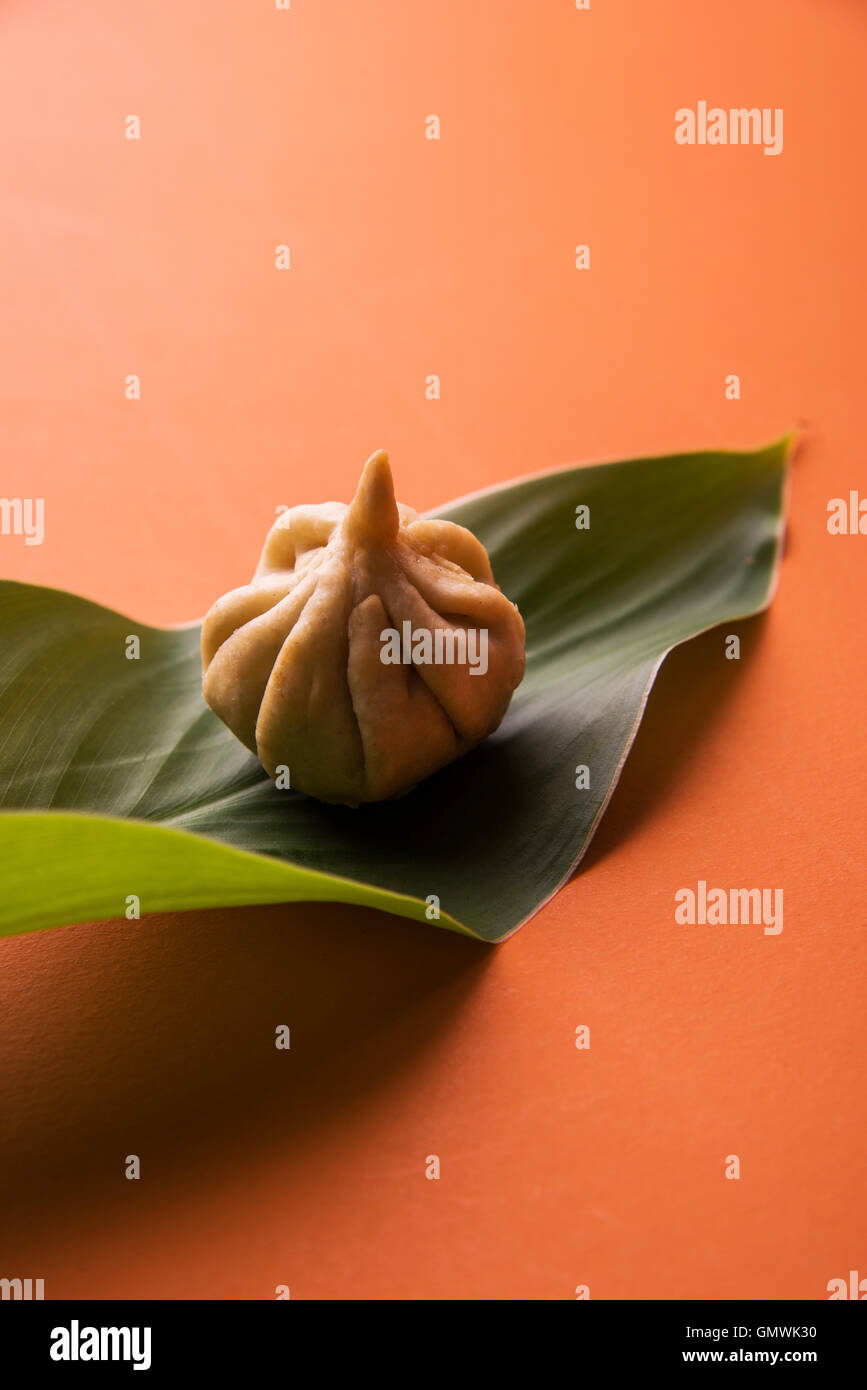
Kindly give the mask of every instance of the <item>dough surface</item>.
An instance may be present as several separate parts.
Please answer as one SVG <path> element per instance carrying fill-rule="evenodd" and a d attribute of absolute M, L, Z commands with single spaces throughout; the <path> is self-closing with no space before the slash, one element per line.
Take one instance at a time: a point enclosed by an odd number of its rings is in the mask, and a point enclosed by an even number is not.
<path fill-rule="evenodd" d="M 295 507 L 283 513 L 271 528 L 252 582 L 219 598 L 205 618 L 202 633 L 203 692 L 208 705 L 259 758 L 272 778 L 287 768 L 290 786 L 322 800 L 353 805 L 402 795 L 433 772 L 470 749 L 497 728 L 525 671 L 524 625 L 516 606 L 496 586 L 486 551 L 469 530 L 448 521 L 422 519 L 412 509 L 396 503 L 388 456 L 380 450 L 367 461 L 353 503 Z M 383 660 L 389 632 L 401 635 L 405 655 L 410 633 L 418 639 L 414 649 L 440 652 L 440 659 Z M 455 659 L 462 650 L 475 655 L 475 662 Z M 478 652 L 484 643 L 486 670 Z"/>

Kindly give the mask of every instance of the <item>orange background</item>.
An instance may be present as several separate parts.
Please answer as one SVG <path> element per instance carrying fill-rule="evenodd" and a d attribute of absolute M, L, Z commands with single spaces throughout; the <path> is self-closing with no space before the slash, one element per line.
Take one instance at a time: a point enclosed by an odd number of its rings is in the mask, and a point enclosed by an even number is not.
<path fill-rule="evenodd" d="M 576 460 L 764 442 L 799 422 L 806 437 L 792 480 L 790 537 L 778 596 L 768 617 L 742 626 L 743 660 L 724 661 L 721 630 L 676 653 L 664 666 L 632 757 L 581 873 L 519 934 L 497 950 L 369 911 L 310 905 L 180 915 L 46 932 L 2 943 L 0 1276 L 44 1277 L 47 1296 L 272 1298 L 281 1283 L 297 1298 L 568 1298 L 584 1283 L 594 1298 L 826 1297 L 827 1280 L 867 1266 L 864 1214 L 864 591 L 867 539 L 827 535 L 826 502 L 867 484 L 863 451 L 865 7 L 856 0 L 738 0 L 714 7 L 685 0 L 595 0 L 584 14 L 569 0 L 294 0 L 288 13 L 265 1 L 7 1 L 2 6 L 2 494 L 46 498 L 46 543 L 0 538 L 3 575 L 70 588 L 151 621 L 187 621 L 250 574 L 277 504 L 349 497 L 366 454 L 388 447 L 403 499 L 421 509 L 502 479 Z M 784 888 L 785 930 L 676 926 L 673 893 L 697 882 Z M 677 147 L 673 112 L 698 102 L 785 108 L 784 149 Z M 142 401 L 124 400 L 126 374 L 141 374 Z M 591 271 L 574 270 L 576 243 L 591 245 Z M 141 1181 L 124 1180 L 126 1154 L 142 1156 Z M 291 246 L 291 271 L 273 269 L 277 244 Z M 279 1023 L 292 1027 L 291 1052 L 272 1046 Z M 727 1154 L 742 1159 L 741 1181 L 723 1179 Z M 729 372 L 741 375 L 742 400 L 723 397 Z M 424 398 L 427 374 L 441 375 L 442 400 Z M 441 141 L 424 139 L 426 115 L 440 115 Z M 141 141 L 124 139 L 126 115 L 141 117 Z M 575 1050 L 577 1025 L 590 1025 L 591 1051 Z M 440 1182 L 423 1177 L 429 1153 L 442 1161 Z"/>

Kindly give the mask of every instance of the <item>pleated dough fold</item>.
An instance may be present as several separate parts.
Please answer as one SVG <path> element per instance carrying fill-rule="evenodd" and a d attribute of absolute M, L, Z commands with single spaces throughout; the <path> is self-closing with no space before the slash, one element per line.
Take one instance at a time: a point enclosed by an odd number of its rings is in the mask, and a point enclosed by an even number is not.
<path fill-rule="evenodd" d="M 367 461 L 353 503 L 295 507 L 283 513 L 271 528 L 252 582 L 221 597 L 207 614 L 202 631 L 203 693 L 208 704 L 275 778 L 285 768 L 290 786 L 325 801 L 352 805 L 399 796 L 496 730 L 525 671 L 524 625 L 516 606 L 497 588 L 484 547 L 468 530 L 449 521 L 420 519 L 412 509 L 396 503 L 388 456 L 380 450 Z M 389 659 L 388 634 L 398 634 L 403 660 Z"/>

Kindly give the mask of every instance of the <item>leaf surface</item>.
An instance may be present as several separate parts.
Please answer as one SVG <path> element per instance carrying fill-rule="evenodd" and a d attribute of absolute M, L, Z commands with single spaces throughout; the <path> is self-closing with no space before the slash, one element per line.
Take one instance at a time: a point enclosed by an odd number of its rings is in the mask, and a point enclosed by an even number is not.
<path fill-rule="evenodd" d="M 233 904 L 326 899 L 368 905 L 424 921 L 429 895 L 439 899 L 440 924 L 493 942 L 504 939 L 538 909 L 571 874 L 597 825 L 633 740 L 654 676 L 667 651 L 710 627 L 756 613 L 771 600 L 778 563 L 788 439 L 760 451 L 691 454 L 566 469 L 535 476 L 460 500 L 435 513 L 469 527 L 486 544 L 499 585 L 519 606 L 527 627 L 527 672 L 499 731 L 399 801 L 350 808 L 330 806 L 273 786 L 255 759 L 202 702 L 198 628 L 150 628 L 69 593 L 6 581 L 0 588 L 0 936 L 64 923 L 123 916 L 128 896 L 139 897 L 141 913 Z M 132 633 L 140 637 L 140 660 L 127 660 L 124 642 Z M 576 529 L 576 507 L 589 506 L 590 529 Z M 577 767 L 589 768 L 589 789 L 576 788 Z"/>

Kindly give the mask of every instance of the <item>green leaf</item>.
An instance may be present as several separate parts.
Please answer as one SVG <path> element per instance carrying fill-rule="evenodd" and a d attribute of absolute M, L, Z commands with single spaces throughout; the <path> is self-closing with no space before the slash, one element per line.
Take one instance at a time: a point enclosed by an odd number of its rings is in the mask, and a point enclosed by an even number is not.
<path fill-rule="evenodd" d="M 142 912 L 247 903 L 329 899 L 374 906 L 424 922 L 428 896 L 439 899 L 440 925 L 499 942 L 535 912 L 573 872 L 603 812 L 634 737 L 655 672 L 671 647 L 719 623 L 753 614 L 768 604 L 776 577 L 788 439 L 755 453 L 710 452 L 555 471 L 474 495 L 436 512 L 473 529 L 488 548 L 499 584 L 519 605 L 527 627 L 528 672 L 499 731 L 475 750 L 426 781 L 401 801 L 345 809 L 273 787 L 258 763 L 205 707 L 200 693 L 199 628 L 152 629 L 66 592 L 0 582 L 0 935 L 70 922 L 123 916 L 129 894 L 139 897 Z M 126 659 L 125 638 L 140 636 L 140 660 Z M 737 679 L 720 642 L 720 680 Z M 577 506 L 590 507 L 590 529 L 576 529 Z M 590 768 L 590 789 L 576 788 L 577 766 Z"/>

